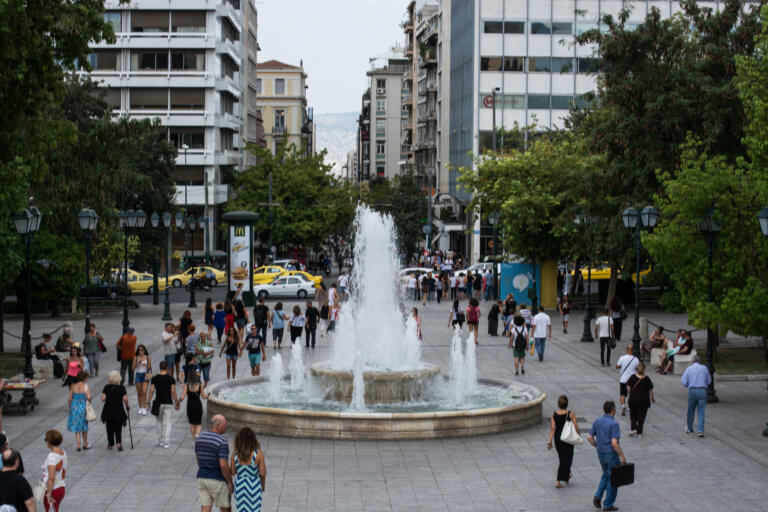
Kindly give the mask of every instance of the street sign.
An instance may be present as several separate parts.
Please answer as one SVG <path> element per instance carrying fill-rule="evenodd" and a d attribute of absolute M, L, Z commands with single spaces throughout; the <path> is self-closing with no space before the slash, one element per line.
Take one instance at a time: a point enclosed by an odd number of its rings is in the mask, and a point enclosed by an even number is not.
<path fill-rule="evenodd" d="M 494 100 L 493 95 L 486 95 L 483 99 L 483 104 L 485 108 L 492 108 L 494 103 Z"/>
<path fill-rule="evenodd" d="M 422 232 L 425 234 L 430 234 L 431 232 L 431 226 L 427 225 L 422 227 Z"/>
<path fill-rule="evenodd" d="M 488 242 L 488 246 L 489 248 L 493 248 L 494 246 L 494 241 L 492 240 Z"/>

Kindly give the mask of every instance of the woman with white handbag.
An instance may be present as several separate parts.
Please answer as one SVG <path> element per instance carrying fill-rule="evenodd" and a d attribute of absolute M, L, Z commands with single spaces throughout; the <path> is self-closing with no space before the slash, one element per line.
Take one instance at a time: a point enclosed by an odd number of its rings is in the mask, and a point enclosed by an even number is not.
<path fill-rule="evenodd" d="M 573 461 L 574 445 L 583 443 L 577 422 L 575 413 L 568 409 L 568 397 L 562 394 L 558 399 L 558 410 L 554 412 L 551 421 L 551 426 L 547 445 L 547 449 L 551 450 L 553 446 L 553 441 L 558 454 L 559 462 L 555 487 L 562 488 L 563 486 L 562 482 L 568 483 L 571 477 L 571 466 Z"/>

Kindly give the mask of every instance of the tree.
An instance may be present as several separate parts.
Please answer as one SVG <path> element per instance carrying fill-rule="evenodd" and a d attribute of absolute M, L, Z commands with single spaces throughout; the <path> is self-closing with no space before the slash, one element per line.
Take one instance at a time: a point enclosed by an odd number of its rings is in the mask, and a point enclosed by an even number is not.
<path fill-rule="evenodd" d="M 330 167 L 324 163 L 325 152 L 309 155 L 292 147 L 279 146 L 276 154 L 250 144 L 247 149 L 259 157 L 262 162 L 233 176 L 232 183 L 235 195 L 226 205 L 226 211 L 248 210 L 261 214 L 254 227 L 257 235 L 265 245 L 270 238 L 275 245 L 319 248 L 327 235 L 345 231 L 351 224 L 354 213 L 353 195 L 350 186 L 330 173 Z M 269 207 L 269 178 L 272 174 L 272 201 L 277 204 Z M 272 221 L 270 226 L 270 207 L 272 212 Z"/>
<path fill-rule="evenodd" d="M 428 205 L 426 192 L 421 188 L 419 178 L 411 173 L 396 176 L 391 180 L 381 177 L 375 177 L 370 180 L 364 200 L 372 209 L 392 216 L 397 234 L 399 249 L 402 254 L 409 255 L 416 253 L 420 241 L 425 237 L 421 228 L 428 225 Z"/>

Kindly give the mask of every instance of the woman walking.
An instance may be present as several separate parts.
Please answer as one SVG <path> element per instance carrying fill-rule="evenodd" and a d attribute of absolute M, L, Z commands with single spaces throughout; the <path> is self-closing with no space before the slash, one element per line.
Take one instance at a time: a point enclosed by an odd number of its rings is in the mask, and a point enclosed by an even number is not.
<path fill-rule="evenodd" d="M 559 460 L 559 464 L 557 472 L 555 487 L 561 489 L 564 485 L 560 482 L 568 483 L 571 477 L 571 467 L 573 460 L 574 446 L 560 440 L 563 429 L 568 420 L 572 421 L 576 432 L 581 435 L 576 418 L 575 412 L 568 410 L 568 399 L 566 395 L 561 395 L 558 399 L 558 410 L 554 412 L 551 421 L 549 439 L 547 446 L 547 450 L 551 450 L 553 445 L 553 439 Z"/>
<path fill-rule="evenodd" d="M 196 372 L 192 372 L 186 382 L 180 398 L 179 402 L 183 401 L 186 396 L 187 400 L 187 416 L 190 428 L 192 439 L 196 441 L 200 433 L 202 426 L 202 416 L 203 412 L 202 399 L 206 399 L 208 396 L 201 385 L 199 376 Z"/>
<path fill-rule="evenodd" d="M 234 494 L 238 512 L 260 512 L 262 503 L 262 494 L 265 488 L 266 467 L 263 454 L 256 436 L 252 429 L 248 427 L 242 427 L 235 436 L 233 453 L 230 459 L 230 472 L 234 477 Z"/>
<path fill-rule="evenodd" d="M 248 322 L 248 314 L 246 309 L 242 300 L 238 299 L 235 303 L 235 322 L 237 327 L 239 339 L 244 339 L 244 333 L 246 325 Z"/>
<path fill-rule="evenodd" d="M 67 456 L 65 451 L 61 447 L 63 436 L 58 430 L 50 430 L 46 432 L 44 439 L 49 452 L 42 466 L 41 479 L 45 486 L 45 491 L 43 501 L 45 511 L 50 512 L 58 512 L 66 491 L 65 480 L 67 468 Z"/>
<path fill-rule="evenodd" d="M 472 275 L 472 271 L 468 270 L 465 279 L 465 293 L 467 299 L 473 299 L 473 284 L 476 277 Z"/>
<path fill-rule="evenodd" d="M 618 343 L 621 338 L 623 320 L 625 313 L 623 304 L 620 298 L 615 295 L 610 302 L 610 315 L 613 321 L 614 329 L 614 337 Z"/>
<path fill-rule="evenodd" d="M 175 369 L 177 379 L 181 374 L 181 357 L 185 350 L 186 340 L 189 334 L 189 327 L 193 322 L 191 317 L 191 313 L 189 310 L 185 310 L 181 318 L 177 327 L 178 336 L 177 339 L 177 352 L 175 358 Z"/>
<path fill-rule="evenodd" d="M 83 344 L 86 356 L 88 360 L 91 376 L 98 376 L 99 366 L 99 357 L 101 352 L 99 343 L 104 341 L 102 336 L 96 330 L 95 324 L 90 323 L 88 333 L 84 336 Z"/>
<path fill-rule="evenodd" d="M 517 309 L 517 304 L 512 294 L 508 293 L 507 297 L 505 298 L 503 310 L 504 322 L 504 330 L 503 335 L 508 336 L 512 321 Z"/>
<path fill-rule="evenodd" d="M 285 321 L 288 320 L 288 316 L 283 311 L 283 306 L 281 302 L 278 302 L 272 311 L 269 312 L 269 322 L 272 326 L 273 349 L 281 348 L 285 324 Z M 327 298 L 326 303 L 327 305 Z"/>
<path fill-rule="evenodd" d="M 212 299 L 208 297 L 205 303 L 203 313 L 203 322 L 208 328 L 207 334 L 208 334 L 209 339 L 212 335 L 214 326 L 214 311 Z"/>
<path fill-rule="evenodd" d="M 290 329 L 291 343 L 293 344 L 297 338 L 300 338 L 302 334 L 306 320 L 305 316 L 301 312 L 301 308 L 297 305 L 293 307 L 293 312 L 290 318 Z"/>
<path fill-rule="evenodd" d="M 639 363 L 634 374 L 627 380 L 628 398 L 628 404 L 630 411 L 631 430 L 629 436 L 636 434 L 642 438 L 645 419 L 652 402 L 655 403 L 655 397 L 653 389 L 653 384 L 650 378 L 645 375 L 646 368 L 644 363 Z"/>
<path fill-rule="evenodd" d="M 101 421 L 105 424 L 106 428 L 108 447 L 111 450 L 116 443 L 117 451 L 123 451 L 122 442 L 122 429 L 128 418 L 126 412 L 130 410 L 127 394 L 125 387 L 120 384 L 120 374 L 116 371 L 110 371 L 107 377 L 108 384 L 103 389 L 101 396 L 101 400 L 104 404 L 101 415 Z"/>
<path fill-rule="evenodd" d="M 84 363 L 79 347 L 71 347 L 69 351 L 70 354 L 66 361 L 67 365 L 67 369 L 62 386 L 71 386 L 77 379 L 79 373 L 84 370 Z"/>
<path fill-rule="evenodd" d="M 501 313 L 501 307 L 502 303 L 499 299 L 492 307 L 488 315 L 488 334 L 492 336 L 498 336 L 498 323 L 499 317 Z"/>
<path fill-rule="evenodd" d="M 220 345 L 222 341 L 222 337 L 225 331 L 226 323 L 226 314 L 224 310 L 224 305 L 220 302 L 216 304 L 216 309 L 214 313 L 214 326 L 216 330 L 217 334 L 217 345 Z M 213 339 L 210 335 L 208 339 Z"/>
<path fill-rule="evenodd" d="M 415 320 L 417 332 L 418 337 L 419 341 L 423 341 L 422 333 L 421 328 L 421 320 L 419 316 L 418 308 L 414 307 L 413 306 L 411 313 Z"/>
<path fill-rule="evenodd" d="M 465 319 L 464 313 L 460 311 L 459 300 L 455 298 L 449 317 L 448 326 L 455 329 L 455 326 L 458 325 L 461 330 Z"/>
<path fill-rule="evenodd" d="M 224 306 L 225 318 L 225 323 L 224 332 L 228 333 L 230 328 L 234 327 L 235 321 L 234 306 L 229 298 L 225 300 Z"/>
<path fill-rule="evenodd" d="M 67 430 L 75 434 L 77 450 L 79 452 L 83 449 L 87 450 L 91 448 L 87 441 L 88 427 L 88 423 L 86 417 L 86 402 L 91 402 L 91 396 L 86 382 L 88 378 L 88 374 L 82 369 L 78 374 L 75 382 L 71 385 L 67 402 L 67 406 L 69 411 L 67 426 Z"/>
<path fill-rule="evenodd" d="M 239 339 L 237 331 L 233 326 L 227 332 L 224 344 L 220 351 L 219 358 L 226 352 L 227 381 L 230 379 L 230 373 L 233 380 L 236 376 L 236 370 L 237 360 L 241 351 Z"/>
<path fill-rule="evenodd" d="M 479 307 L 479 303 L 477 299 L 473 297 L 469 299 L 469 304 L 466 311 L 467 311 L 466 318 L 469 329 L 470 334 L 474 333 L 474 338 L 475 344 L 478 344 L 478 329 L 479 321 L 481 314 Z M 469 290 L 469 284 L 468 287 Z"/>
<path fill-rule="evenodd" d="M 133 361 L 134 382 L 136 387 L 137 396 L 139 409 L 137 414 L 142 415 L 147 415 L 147 393 L 149 384 L 147 377 L 147 373 L 152 371 L 151 357 L 149 356 L 147 348 L 142 344 L 137 347 L 135 359 Z"/>

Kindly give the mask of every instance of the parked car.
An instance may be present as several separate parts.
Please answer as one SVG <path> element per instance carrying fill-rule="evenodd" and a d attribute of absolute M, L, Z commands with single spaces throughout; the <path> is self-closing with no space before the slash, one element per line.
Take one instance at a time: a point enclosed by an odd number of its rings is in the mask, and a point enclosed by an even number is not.
<path fill-rule="evenodd" d="M 140 274 L 129 274 L 128 279 L 128 285 L 132 293 L 145 293 L 149 294 L 153 293 L 154 282 L 152 273 L 142 273 Z M 164 291 L 166 288 L 165 279 L 158 277 L 158 291 Z"/>
<path fill-rule="evenodd" d="M 279 277 L 287 275 L 287 271 L 283 267 L 272 265 L 262 266 L 253 270 L 253 284 L 267 284 Z"/>
<path fill-rule="evenodd" d="M 306 270 L 306 267 L 299 261 L 295 259 L 282 259 L 278 260 L 272 261 L 272 265 L 278 266 L 283 268 L 287 270 L 290 267 L 295 270 Z"/>
<path fill-rule="evenodd" d="M 591 277 L 589 274 L 589 269 L 585 267 L 580 269 L 581 274 L 584 281 L 588 280 L 588 275 L 593 281 L 598 280 L 609 280 L 611 273 L 611 267 L 606 265 L 607 266 L 593 267 L 591 270 Z M 641 285 L 644 278 L 650 273 L 651 269 L 640 270 L 640 275 Z M 630 277 L 634 283 L 636 280 L 636 272 L 633 271 Z M 571 276 L 575 276 L 575 269 L 570 271 Z M 623 274 L 623 272 L 620 268 L 619 275 Z"/>
<path fill-rule="evenodd" d="M 288 275 L 295 276 L 293 275 L 301 276 L 307 280 L 314 283 L 315 286 L 320 286 L 321 282 L 322 284 L 323 277 L 319 275 L 313 275 L 305 271 L 299 270 L 294 270 L 292 271 L 288 271 Z"/>
<path fill-rule="evenodd" d="M 199 278 L 207 277 L 214 286 L 219 283 L 225 283 L 227 279 L 226 272 L 212 267 L 204 266 L 206 267 L 193 267 L 179 274 L 176 274 L 169 276 L 169 281 L 173 287 L 179 287 L 186 286 L 189 282 L 193 275 Z"/>
<path fill-rule="evenodd" d="M 124 272 L 125 269 L 121 267 L 122 268 L 114 268 L 110 269 L 111 279 L 115 282 L 123 280 Z M 129 278 L 133 275 L 137 275 L 141 273 L 137 271 L 129 268 L 127 270 Z"/>
<path fill-rule="evenodd" d="M 302 299 L 308 297 L 312 297 L 316 294 L 316 289 L 313 282 L 307 280 L 302 276 L 282 276 L 269 283 L 260 284 L 254 287 L 254 292 L 259 298 L 278 297 L 296 297 Z"/>
<path fill-rule="evenodd" d="M 477 263 L 465 269 L 457 270 L 453 272 L 455 277 L 461 274 L 466 275 L 468 271 L 471 271 L 473 275 L 477 273 L 477 271 L 482 271 L 484 274 L 493 272 L 493 262 L 480 262 L 482 263 Z"/>

